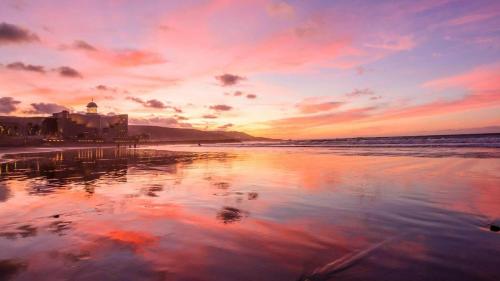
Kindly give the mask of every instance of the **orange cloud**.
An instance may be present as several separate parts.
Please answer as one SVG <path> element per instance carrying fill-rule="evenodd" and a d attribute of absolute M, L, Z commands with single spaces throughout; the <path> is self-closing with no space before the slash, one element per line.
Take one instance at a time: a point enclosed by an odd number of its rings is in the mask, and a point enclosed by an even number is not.
<path fill-rule="evenodd" d="M 481 92 L 490 91 L 496 92 L 500 91 L 500 63 L 479 67 L 478 67 L 468 72 L 459 75 L 433 80 L 424 84 L 424 87 L 437 89 L 456 88 L 464 88 L 472 92 L 472 94 L 477 94 Z"/>
<path fill-rule="evenodd" d="M 357 120 L 364 118 L 369 117 L 371 112 L 376 108 L 372 107 L 367 107 L 365 108 L 361 108 L 353 109 L 341 112 L 331 113 L 309 116 L 304 116 L 292 117 L 274 120 L 266 122 L 267 125 L 271 126 L 274 130 L 290 132 L 294 130 L 308 130 L 312 127 L 316 127 L 341 123 Z"/>
<path fill-rule="evenodd" d="M 425 117 L 437 115 L 443 115 L 475 109 L 488 108 L 500 106 L 500 65 L 492 65 L 474 69 L 466 73 L 450 77 L 435 80 L 425 83 L 423 87 L 441 90 L 456 88 L 466 90 L 464 97 L 449 99 L 439 99 L 422 104 L 400 107 L 388 104 L 383 107 L 370 107 L 351 109 L 346 111 L 308 116 L 297 116 L 263 122 L 269 129 L 260 130 L 265 136 L 269 133 L 274 134 L 294 136 L 305 134 L 312 138 L 312 131 L 321 129 L 322 134 L 335 131 L 338 135 L 339 130 L 347 130 L 341 124 L 370 124 L 377 123 L 377 126 L 381 126 L 395 130 L 398 123 L 407 118 Z M 320 112 L 335 107 L 324 103 L 305 103 L 298 106 L 303 114 Z M 357 132 L 362 135 L 362 130 Z"/>
<path fill-rule="evenodd" d="M 442 99 L 420 105 L 398 109 L 390 110 L 383 115 L 383 118 L 409 117 L 431 115 L 468 110 L 476 108 L 491 107 L 500 105 L 500 65 L 493 65 L 480 67 L 466 73 L 450 77 L 435 80 L 425 83 L 424 87 L 440 90 L 451 88 L 458 88 L 466 91 L 466 95 L 458 99 L 444 100 Z"/>
<path fill-rule="evenodd" d="M 300 102 L 302 103 L 297 104 L 297 108 L 299 109 L 301 113 L 305 114 L 309 114 L 321 112 L 328 111 L 335 109 L 343 105 L 343 102 L 330 102 L 314 103 L 310 103 L 306 101 Z"/>
<path fill-rule="evenodd" d="M 95 52 L 88 52 L 89 56 L 90 56 L 97 60 L 103 60 L 113 65 L 121 67 L 130 67 L 142 65 L 160 64 L 166 62 L 166 61 L 160 54 L 153 52 L 142 50 L 125 49 L 123 50 L 103 50 Z"/>

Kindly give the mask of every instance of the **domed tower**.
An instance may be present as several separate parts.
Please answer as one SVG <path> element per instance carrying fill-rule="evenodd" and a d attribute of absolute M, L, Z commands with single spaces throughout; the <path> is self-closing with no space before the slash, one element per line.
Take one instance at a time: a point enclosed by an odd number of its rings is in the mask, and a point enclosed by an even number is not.
<path fill-rule="evenodd" d="M 87 104 L 87 114 L 97 114 L 97 107 L 98 107 L 96 103 L 92 100 L 91 102 Z"/>

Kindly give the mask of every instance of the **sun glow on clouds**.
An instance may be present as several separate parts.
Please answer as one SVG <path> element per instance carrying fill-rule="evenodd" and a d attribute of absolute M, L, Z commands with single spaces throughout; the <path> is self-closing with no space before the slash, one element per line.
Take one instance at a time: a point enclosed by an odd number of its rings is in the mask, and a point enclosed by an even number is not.
<path fill-rule="evenodd" d="M 435 130 L 462 129 L 452 120 L 467 116 L 466 128 L 490 126 L 500 119 L 491 113 L 500 108 L 500 67 L 500 40 L 495 32 L 500 26 L 498 1 L 481 0 L 474 5 L 467 1 L 403 1 L 396 6 L 384 1 L 341 2 L 322 1 L 213 1 L 148 2 L 144 4 L 91 1 L 75 1 L 59 5 L 37 2 L 25 2 L 21 5 L 9 5 L 8 1 L 0 3 L 0 105 L 3 114 L 20 115 L 40 114 L 63 107 L 80 112 L 91 97 L 98 101 L 100 112 L 129 113 L 133 123 L 208 129 L 223 129 L 240 130 L 262 136 L 290 138 L 335 137 L 340 136 L 409 134 Z"/>

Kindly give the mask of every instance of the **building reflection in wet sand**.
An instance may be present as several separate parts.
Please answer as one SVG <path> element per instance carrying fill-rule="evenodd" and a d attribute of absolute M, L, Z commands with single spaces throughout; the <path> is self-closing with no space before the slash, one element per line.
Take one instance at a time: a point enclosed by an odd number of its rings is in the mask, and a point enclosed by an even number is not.
<path fill-rule="evenodd" d="M 275 152 L 253 150 L 227 153 L 196 153 L 102 148 L 9 156 L 15 160 L 0 165 L 0 280 L 353 280 L 399 280 L 409 278 L 417 280 L 495 280 L 499 258 L 498 233 L 488 231 L 488 224 L 500 216 L 499 191 L 499 159 L 427 158 L 340 155 L 307 151 Z"/>

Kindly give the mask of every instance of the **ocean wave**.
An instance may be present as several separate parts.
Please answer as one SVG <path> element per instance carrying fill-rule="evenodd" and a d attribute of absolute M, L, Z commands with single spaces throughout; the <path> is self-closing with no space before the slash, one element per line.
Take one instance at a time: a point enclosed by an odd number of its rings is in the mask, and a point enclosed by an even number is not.
<path fill-rule="evenodd" d="M 355 138 L 322 139 L 302 140 L 294 140 L 267 142 L 251 142 L 240 144 L 234 144 L 234 146 L 259 146 L 282 147 L 382 147 L 466 147 L 489 148 L 500 148 L 500 134 L 483 134 L 479 135 L 453 135 L 431 136 L 414 136 L 392 137 L 377 137 Z"/>

